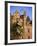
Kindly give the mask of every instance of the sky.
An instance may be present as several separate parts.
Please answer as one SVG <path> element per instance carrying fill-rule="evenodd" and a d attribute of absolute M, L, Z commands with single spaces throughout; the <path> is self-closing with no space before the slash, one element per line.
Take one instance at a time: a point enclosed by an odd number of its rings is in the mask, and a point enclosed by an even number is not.
<path fill-rule="evenodd" d="M 20 6 L 10 6 L 10 12 L 11 14 L 15 13 L 16 9 L 20 14 L 21 16 L 25 10 L 26 11 L 26 15 L 29 16 L 29 17 L 32 21 L 32 7 Z"/>

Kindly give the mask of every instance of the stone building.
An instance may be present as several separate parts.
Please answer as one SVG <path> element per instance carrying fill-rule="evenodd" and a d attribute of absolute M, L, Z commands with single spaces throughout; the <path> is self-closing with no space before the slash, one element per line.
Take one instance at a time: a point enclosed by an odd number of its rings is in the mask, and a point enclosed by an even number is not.
<path fill-rule="evenodd" d="M 10 16 L 10 21 L 13 24 L 13 23 L 19 22 L 17 24 L 21 26 L 21 28 L 23 28 L 23 31 L 22 34 L 20 32 L 21 36 L 20 35 L 18 36 L 18 35 L 15 35 L 15 37 L 18 37 L 18 39 L 31 39 L 32 38 L 32 21 L 27 21 L 27 16 L 26 16 L 26 12 L 24 11 L 23 15 L 20 15 L 20 13 L 16 10 L 16 12 L 12 16 Z M 19 32 L 19 31 L 18 32 Z M 11 36 L 12 37 L 12 36 Z M 20 37 L 20 38 L 19 38 Z M 17 38 L 16 39 L 17 39 Z"/>

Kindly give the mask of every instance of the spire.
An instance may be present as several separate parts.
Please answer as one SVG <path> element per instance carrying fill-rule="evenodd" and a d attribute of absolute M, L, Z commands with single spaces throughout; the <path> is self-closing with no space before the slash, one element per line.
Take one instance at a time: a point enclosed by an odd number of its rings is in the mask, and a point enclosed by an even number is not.
<path fill-rule="evenodd" d="M 26 11 L 25 12 L 24 10 L 23 15 L 26 16 Z"/>
<path fill-rule="evenodd" d="M 26 16 L 26 11 L 24 10 L 22 10 L 22 15 Z"/>
<path fill-rule="evenodd" d="M 17 15 L 19 13 L 17 9 L 15 12 Z"/>
<path fill-rule="evenodd" d="M 20 18 L 18 10 L 16 10 L 14 14 L 15 19 L 16 18 Z"/>

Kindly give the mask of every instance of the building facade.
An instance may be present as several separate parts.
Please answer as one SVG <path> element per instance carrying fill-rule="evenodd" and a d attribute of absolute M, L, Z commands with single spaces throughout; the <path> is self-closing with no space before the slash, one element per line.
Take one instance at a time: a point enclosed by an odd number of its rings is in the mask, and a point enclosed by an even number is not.
<path fill-rule="evenodd" d="M 19 27 L 20 26 L 22 30 L 23 28 L 23 31 L 17 31 L 22 33 L 19 33 L 22 35 L 17 36 L 19 35 L 14 35 L 18 37 L 18 39 L 31 39 L 32 37 L 32 21 L 28 21 L 27 23 L 27 18 L 25 10 L 23 15 L 20 15 L 18 11 L 16 9 L 16 12 L 11 16 L 10 14 L 10 21 L 13 25 L 13 23 L 17 23 Z M 11 37 L 12 37 L 12 36 L 11 35 Z M 16 39 L 17 39 L 17 38 L 16 37 Z"/>

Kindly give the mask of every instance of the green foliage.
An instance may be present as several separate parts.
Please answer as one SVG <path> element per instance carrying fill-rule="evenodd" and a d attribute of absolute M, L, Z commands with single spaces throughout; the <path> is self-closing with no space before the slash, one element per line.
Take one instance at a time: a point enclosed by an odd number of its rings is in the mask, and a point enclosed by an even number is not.
<path fill-rule="evenodd" d="M 15 22 L 14 24 L 11 24 L 10 27 L 10 31 L 12 32 L 16 32 L 17 30 Z"/>
<path fill-rule="evenodd" d="M 20 27 L 18 27 L 19 31 L 22 32 L 23 32 L 23 29 Z"/>

